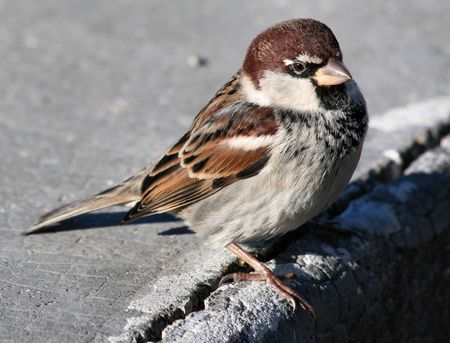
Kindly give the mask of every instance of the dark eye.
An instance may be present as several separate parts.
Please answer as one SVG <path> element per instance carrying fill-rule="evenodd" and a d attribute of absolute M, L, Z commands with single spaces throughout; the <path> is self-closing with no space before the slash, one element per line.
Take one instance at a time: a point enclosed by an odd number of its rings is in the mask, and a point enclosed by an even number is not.
<path fill-rule="evenodd" d="M 301 75 L 306 69 L 306 67 L 304 63 L 297 61 L 295 61 L 291 66 L 291 68 L 294 73 L 298 75 Z"/>

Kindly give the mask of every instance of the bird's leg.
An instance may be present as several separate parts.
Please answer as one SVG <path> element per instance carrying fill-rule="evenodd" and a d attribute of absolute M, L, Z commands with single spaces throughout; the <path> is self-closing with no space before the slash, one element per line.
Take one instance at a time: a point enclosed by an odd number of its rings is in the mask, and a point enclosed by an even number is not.
<path fill-rule="evenodd" d="M 236 243 L 232 243 L 227 246 L 227 249 L 233 253 L 251 266 L 256 271 L 253 273 L 244 273 L 240 272 L 226 275 L 220 282 L 219 285 L 221 285 L 225 282 L 230 281 L 265 281 L 282 296 L 291 303 L 295 311 L 296 303 L 297 301 L 302 308 L 310 312 L 314 317 L 315 315 L 314 310 L 308 302 L 298 295 L 296 293 L 293 289 L 283 283 L 282 280 L 292 278 L 295 274 L 289 273 L 280 277 L 275 276 L 269 268 Z"/>

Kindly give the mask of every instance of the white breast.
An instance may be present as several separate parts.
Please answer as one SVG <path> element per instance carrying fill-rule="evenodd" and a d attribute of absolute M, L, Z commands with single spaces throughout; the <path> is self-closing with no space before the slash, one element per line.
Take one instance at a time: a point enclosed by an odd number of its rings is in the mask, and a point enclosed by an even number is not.
<path fill-rule="evenodd" d="M 232 242 L 240 242 L 265 239 L 283 234 L 298 227 L 319 213 L 337 198 L 339 194 L 348 183 L 358 162 L 362 145 L 349 154 L 338 160 L 331 159 L 324 144 L 318 143 L 312 131 L 302 128 L 288 133 L 281 129 L 277 135 L 277 140 L 272 149 L 272 156 L 267 165 L 258 175 L 237 182 L 181 212 L 180 214 L 192 228 L 207 240 L 208 244 L 224 246 Z M 289 134 L 290 138 L 285 137 Z"/>

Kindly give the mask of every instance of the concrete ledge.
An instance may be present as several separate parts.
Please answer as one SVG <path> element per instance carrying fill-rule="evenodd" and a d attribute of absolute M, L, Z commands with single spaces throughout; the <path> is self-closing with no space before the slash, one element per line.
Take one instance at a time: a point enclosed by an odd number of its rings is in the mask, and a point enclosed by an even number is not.
<path fill-rule="evenodd" d="M 197 112 L 240 64 L 250 40 L 269 25 L 296 15 L 319 19 L 331 27 L 340 41 L 348 66 L 364 91 L 371 114 L 371 130 L 355 180 L 341 200 L 326 213 L 332 218 L 346 210 L 350 202 L 370 192 L 378 185 L 400 175 L 417 156 L 437 144 L 439 124 L 450 111 L 449 98 L 432 98 L 450 95 L 450 82 L 442 76 L 448 65 L 448 51 L 441 43 L 447 36 L 446 2 L 440 0 L 420 1 L 373 2 L 369 5 L 363 2 L 261 0 L 256 3 L 200 0 L 195 2 L 147 1 L 64 0 L 16 1 L 0 0 L 0 9 L 4 15 L 0 31 L 3 96 L 0 105 L 0 141 L 2 162 L 0 171 L 0 342 L 105 342 L 112 336 L 126 342 L 161 339 L 163 329 L 169 331 L 174 322 L 196 312 L 201 313 L 222 274 L 238 265 L 226 251 L 213 252 L 201 247 L 195 235 L 180 222 L 169 216 L 156 216 L 125 226 L 117 226 L 124 214 L 124 209 L 115 208 L 79 217 L 43 234 L 26 237 L 19 235 L 44 212 L 109 187 L 134 173 L 181 136 Z M 288 249 L 285 244 L 267 249 L 264 259 L 270 260 Z M 387 110 L 424 99 L 428 101 L 383 113 Z M 207 64 L 191 63 L 196 56 L 207 60 Z M 348 20 L 349 7 L 357 15 Z"/>
<path fill-rule="evenodd" d="M 398 312 L 411 320 L 422 311 L 410 310 L 414 303 L 424 305 L 423 295 L 438 291 L 442 286 L 438 281 L 445 269 L 443 258 L 449 223 L 447 214 L 450 205 L 448 195 L 450 182 L 448 149 L 444 139 L 441 147 L 435 148 L 450 129 L 450 98 L 441 98 L 390 111 L 372 120 L 364 155 L 353 181 L 338 202 L 318 219 L 332 219 L 342 226 L 361 232 L 361 237 L 328 241 L 320 237 L 310 236 L 304 237 L 300 230 L 259 252 L 277 272 L 294 271 L 298 277 L 291 284 L 312 303 L 318 314 L 317 323 L 301 310 L 293 314 L 291 308 L 262 283 L 233 284 L 217 289 L 217 282 L 224 273 L 239 267 L 232 256 L 223 251 L 197 250 L 186 253 L 177 273 L 163 276 L 143 290 L 129 305 L 130 314 L 122 335 L 109 338 L 113 342 L 153 341 L 176 342 L 190 342 L 207 341 L 220 342 L 359 341 L 367 334 L 385 333 L 386 341 L 405 335 L 425 337 L 397 323 Z M 430 320 L 422 320 L 422 327 L 429 329 L 438 319 L 429 313 Z M 435 306 L 445 300 L 436 298 L 436 302 L 427 300 L 434 312 L 439 313 Z M 395 129 L 387 129 L 389 119 Z M 426 115 L 427 121 L 416 119 Z M 433 270 L 432 274 L 425 278 L 428 270 Z M 398 126 L 401 119 L 405 124 Z"/>
<path fill-rule="evenodd" d="M 312 235 L 296 240 L 269 262 L 270 267 L 281 273 L 294 272 L 298 278 L 289 284 L 306 296 L 316 310 L 317 321 L 313 320 L 308 313 L 292 310 L 275 292 L 258 283 L 243 283 L 226 286 L 212 293 L 205 303 L 205 309 L 194 313 L 166 328 L 163 333 L 163 342 L 358 342 L 384 342 L 405 341 L 412 342 L 439 341 L 445 339 L 449 300 L 445 276 L 448 268 L 447 249 L 450 226 L 450 148 L 438 148 L 427 153 L 412 164 L 406 171 L 406 175 L 391 183 L 378 186 L 370 193 L 353 202 L 336 220 L 340 226 L 360 231 L 362 238 L 342 239 L 326 242 Z"/>

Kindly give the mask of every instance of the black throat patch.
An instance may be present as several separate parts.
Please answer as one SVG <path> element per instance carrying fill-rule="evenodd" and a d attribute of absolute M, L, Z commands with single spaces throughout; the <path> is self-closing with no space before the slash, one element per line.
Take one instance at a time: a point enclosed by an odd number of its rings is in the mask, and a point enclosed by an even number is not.
<path fill-rule="evenodd" d="M 288 133 L 292 133 L 295 126 L 299 127 L 303 126 L 305 130 L 309 130 L 314 134 L 317 141 L 322 142 L 328 151 L 331 157 L 341 158 L 359 146 L 364 138 L 367 129 L 368 119 L 366 107 L 364 102 L 360 103 L 350 102 L 346 93 L 341 90 L 333 90 L 329 88 L 326 94 L 322 95 L 328 98 L 327 104 L 323 103 L 323 110 L 315 113 L 307 112 L 301 112 L 293 110 L 280 109 L 275 113 Z"/>

